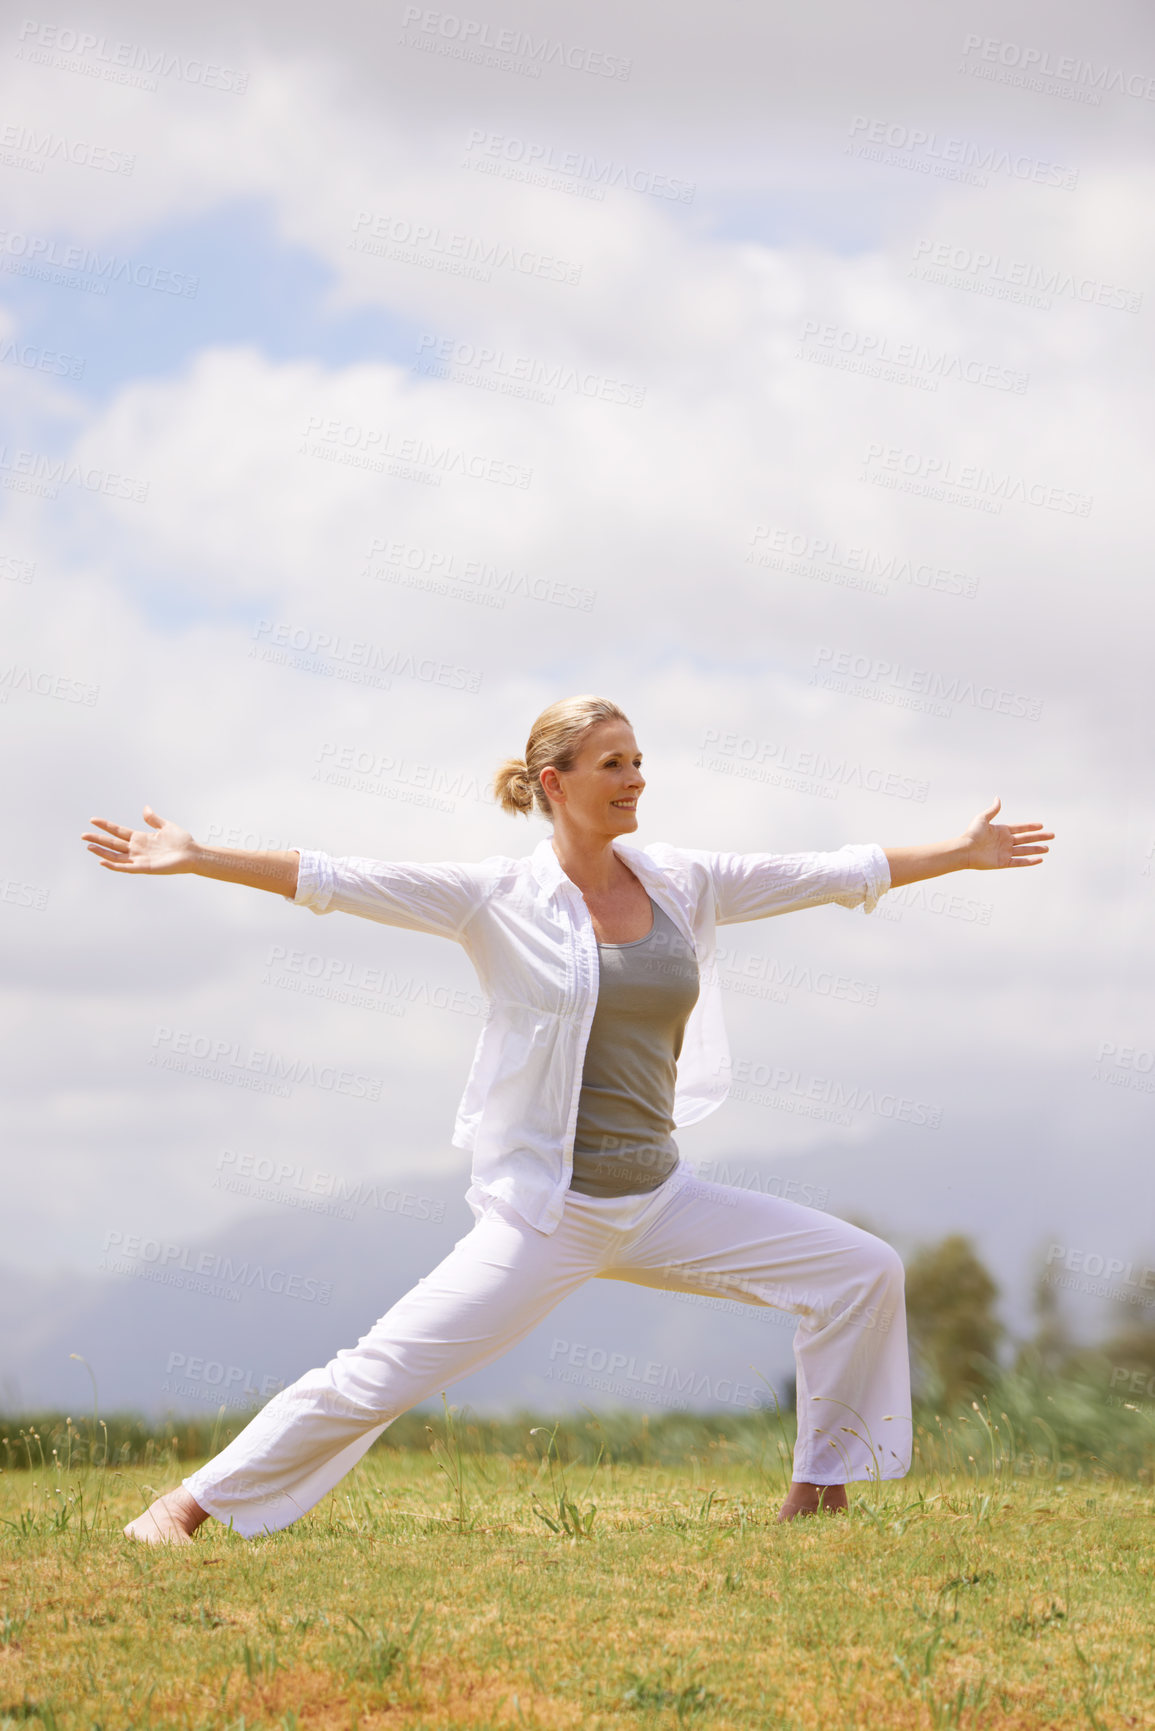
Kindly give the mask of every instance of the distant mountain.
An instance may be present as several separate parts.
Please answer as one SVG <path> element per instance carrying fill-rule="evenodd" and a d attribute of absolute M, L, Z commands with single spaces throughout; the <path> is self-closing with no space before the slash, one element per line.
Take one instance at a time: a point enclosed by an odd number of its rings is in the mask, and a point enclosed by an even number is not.
<path fill-rule="evenodd" d="M 100 1273 L 33 1276 L 0 1268 L 0 1305 L 9 1325 L 0 1355 L 0 1407 L 10 1413 L 47 1408 L 91 1412 L 92 1386 L 78 1353 L 93 1367 L 102 1411 L 133 1409 L 152 1416 L 248 1407 L 358 1340 L 387 1309 L 435 1266 L 474 1225 L 461 1182 L 421 1177 L 349 1201 L 327 1200 L 321 1213 L 314 1198 L 267 1202 L 207 1243 L 132 1242 L 111 1245 Z M 792 1396 L 792 1319 L 779 1312 L 710 1299 L 691 1298 L 599 1278 L 562 1303 L 507 1355 L 445 1390 L 453 1404 L 491 1413 L 525 1407 L 544 1412 L 623 1405 L 741 1410 L 770 1402 L 767 1381 L 786 1405 Z"/>

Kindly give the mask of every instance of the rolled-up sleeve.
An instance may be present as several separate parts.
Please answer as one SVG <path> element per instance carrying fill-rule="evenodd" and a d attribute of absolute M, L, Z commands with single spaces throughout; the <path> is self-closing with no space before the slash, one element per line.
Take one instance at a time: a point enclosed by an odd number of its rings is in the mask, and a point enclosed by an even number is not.
<path fill-rule="evenodd" d="M 877 844 L 847 844 L 835 851 L 782 854 L 744 854 L 712 853 L 705 856 L 714 886 L 717 924 L 735 923 L 831 902 L 850 908 L 862 907 L 869 914 L 890 886 L 889 866 L 884 850 Z"/>
<path fill-rule="evenodd" d="M 388 924 L 434 935 L 458 938 L 484 898 L 485 889 L 477 866 L 456 861 L 428 863 L 381 861 L 354 856 L 336 857 L 321 852 L 299 849 L 298 883 L 293 902 L 318 914 L 334 911 L 347 912 Z"/>

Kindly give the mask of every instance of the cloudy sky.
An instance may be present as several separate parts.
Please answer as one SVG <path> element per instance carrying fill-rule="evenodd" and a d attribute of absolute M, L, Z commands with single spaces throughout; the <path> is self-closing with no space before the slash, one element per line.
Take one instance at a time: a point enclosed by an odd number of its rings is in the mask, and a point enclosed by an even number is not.
<path fill-rule="evenodd" d="M 910 1249 L 954 1229 L 971 1233 L 1001 1283 L 1008 1322 L 1026 1328 L 1033 1267 L 1049 1254 L 1074 1328 L 1091 1336 L 1155 1261 L 1149 1152 L 1155 1045 L 1150 999 L 1155 810 L 1150 781 L 1149 488 L 1155 40 L 1142 5 L 744 6 L 482 5 L 461 14 L 415 6 L 93 6 L 82 3 L 3 26 L 0 242 L 0 724 L 7 732 L 0 902 L 5 951 L 6 1199 L 2 1281 L 38 1317 L 0 1364 L 5 1399 L 66 1398 L 78 1293 L 157 1298 L 109 1246 L 240 1247 L 300 1231 L 289 1193 L 388 1184 L 449 1200 L 441 1229 L 385 1209 L 375 1240 L 336 1236 L 313 1272 L 345 1293 L 331 1350 L 374 1320 L 365 1256 L 418 1270 L 470 1224 L 449 1130 L 480 1022 L 471 969 L 453 946 L 196 879 L 132 880 L 102 872 L 77 839 L 93 815 L 136 824 L 146 801 L 205 840 L 426 860 L 528 852 L 544 831 L 495 811 L 487 782 L 545 704 L 578 690 L 610 694 L 630 713 L 648 762 L 640 839 L 772 851 L 949 838 L 998 795 L 1007 820 L 1042 820 L 1058 837 L 1037 871 L 954 876 L 886 897 L 873 916 L 831 907 L 726 932 L 727 1021 L 743 1081 L 724 1110 L 680 1138 L 684 1157 L 764 1188 L 794 1185 Z M 142 1355 L 130 1322 L 84 1337 L 107 1399 L 162 1399 L 162 1357 L 211 1344 L 240 1311 L 183 1291 L 181 1318 Z M 306 1079 L 274 1092 L 257 1054 L 296 1064 Z M 338 1065 L 361 1079 L 347 1094 L 308 1080 Z M 789 1331 L 776 1328 L 769 1369 L 789 1363 Z M 220 1080 L 194 1073 L 202 1051 L 216 1050 Z M 287 1299 L 259 1327 L 290 1329 Z"/>

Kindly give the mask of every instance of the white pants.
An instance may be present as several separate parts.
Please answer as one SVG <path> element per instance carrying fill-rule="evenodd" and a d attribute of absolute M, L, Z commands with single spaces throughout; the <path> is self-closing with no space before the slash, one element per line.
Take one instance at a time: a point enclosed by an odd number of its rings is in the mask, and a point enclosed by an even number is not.
<path fill-rule="evenodd" d="M 436 1268 L 395 1304 L 360 1341 L 276 1395 L 223 1451 L 182 1483 L 202 1508 L 246 1537 L 287 1527 L 332 1490 L 394 1418 L 507 1352 L 585 1281 L 597 1277 L 781 1308 L 801 1317 L 794 1339 L 798 1428 L 792 1476 L 815 1485 L 903 1476 L 909 1468 L 912 1432 L 902 1263 L 891 1246 L 850 1224 L 793 1202 L 699 1180 L 682 1165 L 658 1188 L 648 1194 L 599 1199 L 569 1192 L 562 1221 L 553 1234 L 542 1234 L 503 1203 L 468 1192 L 477 1223 Z"/>

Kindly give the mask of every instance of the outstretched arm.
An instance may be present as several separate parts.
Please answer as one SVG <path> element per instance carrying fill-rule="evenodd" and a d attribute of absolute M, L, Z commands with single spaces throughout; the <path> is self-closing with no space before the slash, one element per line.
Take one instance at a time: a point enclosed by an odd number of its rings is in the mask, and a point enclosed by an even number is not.
<path fill-rule="evenodd" d="M 154 875 L 188 873 L 271 891 L 291 899 L 297 892 L 299 850 L 261 851 L 204 848 L 189 833 L 146 806 L 142 810 L 148 828 L 137 832 L 99 818 L 91 820 L 99 834 L 88 832 L 82 838 L 102 865 L 113 871 Z"/>
<path fill-rule="evenodd" d="M 1038 822 L 1007 825 L 995 824 L 991 821 L 1001 808 L 1001 800 L 997 800 L 975 819 L 963 834 L 949 841 L 934 844 L 883 848 L 889 864 L 892 888 L 962 869 L 998 869 L 1038 865 L 1049 851 L 1045 843 L 1054 838 L 1053 832 L 1046 832 Z"/>

